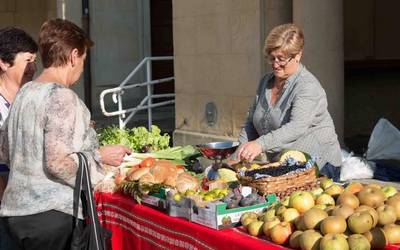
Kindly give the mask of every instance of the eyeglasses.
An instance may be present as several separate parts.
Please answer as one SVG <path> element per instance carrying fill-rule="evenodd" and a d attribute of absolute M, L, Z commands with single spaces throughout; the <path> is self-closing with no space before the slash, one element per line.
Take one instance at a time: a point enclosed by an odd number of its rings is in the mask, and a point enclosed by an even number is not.
<path fill-rule="evenodd" d="M 275 63 L 275 62 L 280 66 L 286 66 L 293 58 L 293 56 L 292 56 L 288 58 L 283 58 L 268 56 L 267 59 L 268 64 L 272 64 L 271 65 Z"/>

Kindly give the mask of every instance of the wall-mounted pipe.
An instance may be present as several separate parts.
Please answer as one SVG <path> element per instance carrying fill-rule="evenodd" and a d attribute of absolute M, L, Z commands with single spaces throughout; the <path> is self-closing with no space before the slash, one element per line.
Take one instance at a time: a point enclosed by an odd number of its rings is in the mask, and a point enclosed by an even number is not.
<path fill-rule="evenodd" d="M 83 76 L 84 76 L 84 100 L 86 105 L 91 112 L 92 110 L 92 93 L 91 72 L 91 63 L 90 50 L 89 48 L 86 52 L 86 57 Z M 82 27 L 88 36 L 90 36 L 90 26 L 89 5 L 89 0 L 82 0 Z"/>

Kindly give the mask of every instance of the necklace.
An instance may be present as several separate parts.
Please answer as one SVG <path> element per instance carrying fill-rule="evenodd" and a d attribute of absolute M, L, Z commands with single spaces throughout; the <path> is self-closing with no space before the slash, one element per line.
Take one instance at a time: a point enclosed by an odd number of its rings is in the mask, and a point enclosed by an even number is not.
<path fill-rule="evenodd" d="M 15 93 L 11 93 L 14 92 L 9 90 L 4 86 L 4 83 L 0 83 L 0 93 L 6 101 L 10 104 L 11 104 L 15 96 Z"/>

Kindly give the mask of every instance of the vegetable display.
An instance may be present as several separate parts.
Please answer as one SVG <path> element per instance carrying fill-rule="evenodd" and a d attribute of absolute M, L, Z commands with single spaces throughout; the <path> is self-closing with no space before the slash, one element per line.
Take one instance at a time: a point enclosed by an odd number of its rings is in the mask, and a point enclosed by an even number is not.
<path fill-rule="evenodd" d="M 131 148 L 134 152 L 138 152 L 143 153 L 163 150 L 169 148 L 170 137 L 167 133 L 161 134 L 161 130 L 155 125 L 151 125 L 151 131 L 149 131 L 144 127 L 135 127 L 131 129 L 121 129 L 115 126 L 110 126 L 102 129 L 98 135 L 99 142 L 101 146 L 112 144 L 120 144 Z"/>

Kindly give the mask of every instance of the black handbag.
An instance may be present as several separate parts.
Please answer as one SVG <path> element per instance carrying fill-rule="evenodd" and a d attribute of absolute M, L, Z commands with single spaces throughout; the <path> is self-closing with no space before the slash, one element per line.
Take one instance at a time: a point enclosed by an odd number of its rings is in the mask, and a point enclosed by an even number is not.
<path fill-rule="evenodd" d="M 97 214 L 96 207 L 93 196 L 93 192 L 91 186 L 90 175 L 86 156 L 82 153 L 77 153 L 79 162 L 74 191 L 73 213 L 74 219 L 74 227 L 71 242 L 71 250 L 106 250 L 111 249 L 108 244 L 111 236 L 111 232 L 101 227 Z M 81 200 L 82 204 L 83 221 L 78 219 L 79 200 Z"/>

